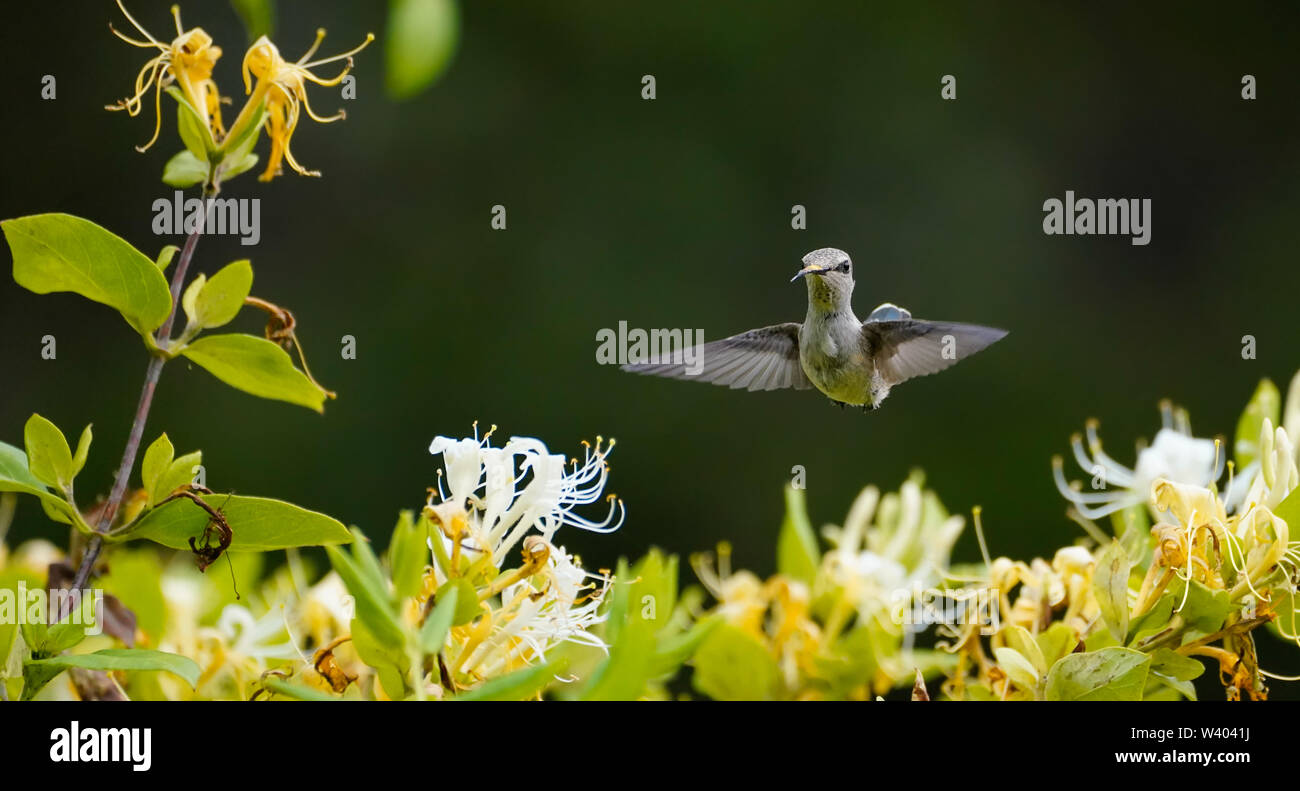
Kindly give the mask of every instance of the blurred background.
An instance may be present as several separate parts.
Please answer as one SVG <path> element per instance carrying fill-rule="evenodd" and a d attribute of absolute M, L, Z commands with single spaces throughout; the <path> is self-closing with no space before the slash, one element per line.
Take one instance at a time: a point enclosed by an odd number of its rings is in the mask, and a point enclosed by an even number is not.
<path fill-rule="evenodd" d="M 1295 325 L 1297 209 L 1296 7 L 1078 9 L 973 5 L 939 10 L 917 4 L 699 2 L 462 3 L 427 47 L 446 64 L 432 84 L 402 84 L 385 60 L 390 8 L 386 3 L 281 1 L 273 18 L 275 41 L 294 60 L 325 26 L 324 56 L 347 49 L 374 30 L 380 41 L 356 57 L 357 98 L 312 86 L 312 107 L 324 114 L 346 106 L 348 120 L 325 127 L 304 120 L 292 142 L 297 158 L 324 178 L 234 179 L 223 196 L 261 198 L 261 243 L 243 248 L 236 237 L 205 237 L 193 265 L 209 275 L 231 260 L 252 257 L 257 295 L 293 309 L 313 373 L 339 395 L 323 415 L 235 392 L 182 362 L 166 367 L 146 435 L 167 431 L 179 451 L 202 449 L 211 488 L 286 498 L 386 538 L 399 508 L 418 508 L 438 466 L 426 450 L 433 435 L 468 436 L 473 422 L 544 439 L 554 451 L 574 454 L 598 434 L 618 439 L 609 487 L 627 502 L 627 524 L 611 537 L 565 529 L 558 540 L 598 567 L 657 545 L 681 555 L 731 541 L 737 565 L 771 573 L 785 481 L 802 464 L 814 524 L 838 523 L 865 483 L 893 489 L 917 466 L 952 511 L 982 505 L 990 552 L 1023 558 L 1050 554 L 1079 535 L 1052 483 L 1049 460 L 1095 415 L 1110 454 L 1131 465 L 1135 439 L 1154 435 L 1165 396 L 1188 408 L 1198 436 L 1228 435 L 1260 377 L 1285 387 L 1300 365 Z M 181 238 L 154 236 L 152 201 L 173 194 L 158 178 L 178 144 L 173 102 L 165 99 L 162 142 L 143 155 L 132 149 L 152 134 L 152 107 L 134 119 L 101 108 L 127 94 L 147 54 L 112 37 L 107 26 L 125 27 L 114 2 L 18 3 L 6 8 L 0 217 L 64 210 L 103 224 L 149 254 Z M 595 363 L 596 331 L 606 327 L 694 327 L 711 339 L 804 315 L 804 285 L 787 283 L 806 251 L 835 245 L 855 257 L 859 316 L 888 299 L 924 317 L 1004 326 L 1010 337 L 951 371 L 898 386 L 879 412 L 840 411 L 814 392 L 751 393 L 629 375 Z M 112 311 L 72 295 L 35 296 L 0 278 L 0 439 L 20 445 L 23 421 L 37 410 L 71 433 L 93 421 L 96 445 L 78 488 L 109 490 L 147 361 L 138 340 Z M 1042 204 L 1072 189 L 1079 197 L 1152 199 L 1151 244 L 1133 247 L 1127 237 L 1044 236 Z M 184 24 L 204 27 L 225 50 L 215 80 L 241 103 L 240 62 L 249 33 L 227 1 L 184 2 Z M 170 37 L 169 1 L 132 0 L 130 9 L 154 35 Z M 11 539 L 65 536 L 24 500 Z M 940 100 L 942 75 L 957 77 L 957 101 Z M 40 359 L 43 335 L 57 336 L 57 361 Z M 490 228 L 492 205 L 506 206 L 508 230 Z M 357 360 L 340 359 L 341 336 L 357 338 Z M 1242 101 L 1242 75 L 1258 79 L 1258 99 Z M 792 205 L 807 207 L 807 230 L 791 229 Z M 57 100 L 40 99 L 44 74 L 57 77 Z M 955 559 L 979 558 L 968 529 Z M 1257 360 L 1242 360 L 1242 335 L 1257 338 Z M 656 99 L 642 100 L 642 75 L 656 77 Z M 238 329 L 259 332 L 260 320 L 246 313 Z"/>

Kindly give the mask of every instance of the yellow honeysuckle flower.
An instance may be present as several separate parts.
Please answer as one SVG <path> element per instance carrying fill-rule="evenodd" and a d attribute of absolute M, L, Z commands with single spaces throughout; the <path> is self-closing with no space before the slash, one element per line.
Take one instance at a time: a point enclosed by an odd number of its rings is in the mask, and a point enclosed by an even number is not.
<path fill-rule="evenodd" d="M 307 61 L 319 48 L 326 31 L 319 29 L 313 44 L 302 57 L 292 63 L 284 60 L 276 46 L 264 35 L 250 47 L 243 61 L 243 74 L 246 92 L 251 95 L 248 104 L 233 128 L 238 127 L 250 108 L 265 103 L 267 116 L 265 124 L 272 146 L 266 169 L 258 180 L 269 181 L 281 172 L 281 162 L 286 160 L 294 171 L 307 176 L 320 176 L 319 171 L 308 171 L 297 162 L 290 151 L 290 140 L 298 123 L 301 109 L 316 122 L 327 123 L 343 119 L 346 115 L 343 109 L 331 116 L 319 116 L 310 108 L 304 84 L 309 81 L 322 86 L 337 86 L 352 69 L 351 56 L 365 48 L 375 37 L 369 33 L 364 42 L 348 52 L 314 61 Z M 333 78 L 325 79 L 312 74 L 311 69 L 340 60 L 348 60 L 341 72 Z M 252 77 L 257 79 L 256 89 L 252 84 Z"/>
<path fill-rule="evenodd" d="M 147 41 L 134 39 L 109 26 L 115 35 L 134 46 L 159 50 L 159 54 L 145 63 L 136 78 L 135 94 L 105 108 L 109 110 L 126 110 L 132 118 L 141 112 L 143 98 L 152 86 L 155 94 L 156 125 L 153 135 L 145 145 L 135 147 L 142 152 L 150 148 L 158 138 L 161 126 L 160 101 L 163 90 L 175 82 L 196 112 L 204 113 L 215 142 L 224 136 L 220 111 L 220 98 L 211 73 L 222 52 L 202 28 L 183 29 L 178 6 L 171 8 L 178 36 L 167 45 L 156 39 L 131 16 L 121 0 L 117 0 L 119 9 Z"/>

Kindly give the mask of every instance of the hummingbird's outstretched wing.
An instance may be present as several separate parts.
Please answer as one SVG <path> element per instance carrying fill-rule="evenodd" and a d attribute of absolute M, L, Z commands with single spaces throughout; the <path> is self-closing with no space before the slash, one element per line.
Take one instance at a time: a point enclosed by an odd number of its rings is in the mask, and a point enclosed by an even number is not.
<path fill-rule="evenodd" d="M 876 362 L 877 369 L 890 387 L 912 378 L 938 372 L 984 349 L 1007 334 L 1006 330 L 976 325 L 904 318 L 899 320 L 865 321 L 862 326 L 864 344 Z"/>
<path fill-rule="evenodd" d="M 694 350 L 699 356 L 692 366 L 674 356 L 671 360 L 652 359 L 645 363 L 633 363 L 620 366 L 625 371 L 680 379 L 695 380 L 752 391 L 788 388 L 807 389 L 812 387 L 800 364 L 798 343 L 799 323 L 791 322 L 753 330 L 720 340 L 707 343 Z"/>

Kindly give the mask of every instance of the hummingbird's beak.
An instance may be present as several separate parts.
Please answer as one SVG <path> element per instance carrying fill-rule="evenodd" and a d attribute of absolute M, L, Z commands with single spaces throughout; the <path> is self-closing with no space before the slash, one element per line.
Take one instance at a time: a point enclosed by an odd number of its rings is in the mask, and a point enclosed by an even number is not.
<path fill-rule="evenodd" d="M 809 274 L 819 274 L 828 270 L 827 266 L 815 265 L 809 265 L 800 270 L 794 277 L 792 277 L 790 282 L 794 282 L 794 281 L 804 277 Z"/>

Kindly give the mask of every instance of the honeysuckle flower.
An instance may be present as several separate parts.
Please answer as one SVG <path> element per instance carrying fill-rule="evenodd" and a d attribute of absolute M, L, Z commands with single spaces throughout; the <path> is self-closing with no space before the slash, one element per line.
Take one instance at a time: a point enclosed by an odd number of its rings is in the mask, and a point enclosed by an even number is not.
<path fill-rule="evenodd" d="M 280 607 L 273 607 L 260 617 L 256 617 L 248 607 L 231 603 L 223 609 L 215 627 L 215 633 L 222 639 L 233 659 L 272 660 L 291 660 L 299 657 L 299 651 L 292 641 L 286 637 L 286 622 Z"/>
<path fill-rule="evenodd" d="M 731 551 L 730 545 L 725 542 L 719 545 L 716 561 L 710 553 L 697 553 L 691 556 L 690 561 L 697 577 L 713 597 L 718 601 L 717 610 L 726 621 L 757 637 L 762 635 L 766 611 L 769 603 L 766 597 L 763 581 L 751 572 L 744 570 L 732 570 L 730 561 Z"/>
<path fill-rule="evenodd" d="M 1180 409 L 1177 414 L 1167 402 L 1161 405 L 1163 424 L 1150 447 L 1140 448 L 1136 465 L 1131 470 L 1104 452 L 1097 430 L 1100 423 L 1090 419 L 1086 425 L 1087 450 L 1084 446 L 1084 435 L 1075 434 L 1071 440 L 1075 461 L 1092 479 L 1094 491 L 1085 492 L 1065 480 L 1061 456 L 1052 459 L 1054 480 L 1059 491 L 1086 519 L 1099 519 L 1126 508 L 1146 502 L 1153 482 L 1161 478 L 1197 486 L 1208 486 L 1221 476 L 1226 459 L 1218 441 L 1193 437 L 1185 415 Z"/>
<path fill-rule="evenodd" d="M 243 60 L 243 76 L 246 93 L 251 95 L 246 108 L 264 104 L 266 111 L 265 126 L 272 145 L 266 168 L 259 180 L 268 181 L 280 174 L 282 161 L 286 161 L 295 172 L 305 176 L 320 176 L 320 172 L 306 170 L 295 159 L 290 149 L 290 142 L 303 111 L 316 122 L 327 123 L 346 118 L 346 113 L 342 110 L 331 116 L 318 116 L 310 106 L 305 86 L 306 82 L 328 87 L 338 85 L 352 69 L 352 57 L 375 39 L 370 33 L 360 45 L 345 53 L 312 61 L 307 60 L 318 50 L 326 31 L 318 29 L 315 41 L 303 56 L 294 62 L 286 61 L 268 37 L 262 36 L 250 47 Z M 348 62 L 336 76 L 327 79 L 317 76 L 311 70 L 318 67 L 343 60 Z M 232 133 L 246 117 L 242 112 L 239 120 L 232 127 Z"/>
<path fill-rule="evenodd" d="M 598 437 L 595 447 L 584 442 L 585 453 L 581 462 L 574 458 L 567 466 L 563 455 L 550 453 L 541 440 L 516 436 L 499 449 L 490 445 L 494 427 L 483 438 L 457 439 L 439 436 L 431 442 L 430 453 L 442 456 L 446 474 L 440 474 L 438 491 L 444 503 L 470 507 L 466 524 L 469 540 L 466 545 L 479 552 L 490 552 L 494 566 L 499 567 L 519 541 L 531 530 L 537 530 L 548 543 L 561 526 L 567 525 L 594 532 L 612 532 L 621 526 L 625 513 L 622 501 L 612 494 L 603 497 L 611 503 L 609 513 L 599 523 L 575 513 L 575 508 L 600 501 L 608 476 L 607 458 L 615 443 Z M 443 523 L 444 534 L 450 528 L 445 513 L 431 508 L 431 518 Z M 527 478 L 522 490 L 516 487 Z"/>
<path fill-rule="evenodd" d="M 133 95 L 105 108 L 111 110 L 126 110 L 132 118 L 140 113 L 144 98 L 152 87 L 154 92 L 156 123 L 153 135 L 144 146 L 137 146 L 138 151 L 146 151 L 157 140 L 161 127 L 161 94 L 169 85 L 176 84 L 196 112 L 205 114 L 208 127 L 215 132 L 214 141 L 223 134 L 220 107 L 220 98 L 212 76 L 213 69 L 222 52 L 202 28 L 183 29 L 179 8 L 172 6 L 177 36 L 167 44 L 156 39 L 129 14 L 121 0 L 117 0 L 119 8 L 133 26 L 146 40 L 137 40 L 109 27 L 116 36 L 137 47 L 158 50 L 159 54 L 147 61 L 138 74 Z"/>
<path fill-rule="evenodd" d="M 588 630 L 606 618 L 600 611 L 612 580 L 608 575 L 587 573 L 563 548 L 550 545 L 538 536 L 531 536 L 525 540 L 526 554 L 546 555 L 540 569 L 506 586 L 500 595 L 502 604 L 485 619 L 491 623 L 491 631 L 471 652 L 460 668 L 464 672 L 489 677 L 544 660 L 548 652 L 561 642 L 572 642 L 607 651 L 605 642 Z"/>
<path fill-rule="evenodd" d="M 593 574 L 582 569 L 580 562 L 551 540 L 560 527 L 568 525 L 595 532 L 609 532 L 622 526 L 623 505 L 614 495 L 602 495 L 608 476 L 607 457 L 613 446 L 599 438 L 594 446 L 585 444 L 584 458 L 566 464 L 563 456 L 551 453 L 539 439 L 515 436 L 499 448 L 491 445 L 495 426 L 480 438 L 477 427 L 470 438 L 435 437 L 429 451 L 443 460 L 436 488 L 432 488 L 423 514 L 436 529 L 428 541 L 437 561 L 425 579 L 425 599 L 456 576 L 469 580 L 478 593 L 481 608 L 475 619 L 449 631 L 446 668 L 457 686 L 470 685 L 543 660 L 555 646 L 566 641 L 606 651 L 605 643 L 590 630 L 606 617 L 600 610 L 614 579 L 607 573 Z M 579 515 L 575 509 L 603 499 L 612 504 L 601 522 Z M 510 568 L 510 555 L 521 548 L 521 564 Z"/>
<path fill-rule="evenodd" d="M 331 570 L 305 592 L 295 612 L 296 624 L 303 632 L 310 645 L 321 646 L 340 636 L 348 633 L 354 613 L 351 596 L 341 578 L 336 572 Z"/>
<path fill-rule="evenodd" d="M 881 494 L 874 486 L 866 487 L 854 501 L 842 528 L 828 527 L 825 532 L 832 544 L 823 561 L 830 581 L 848 591 L 857 602 L 859 612 L 875 614 L 882 610 L 896 592 L 937 583 L 948 565 L 951 550 L 964 527 L 964 519 L 957 515 L 948 515 L 933 495 L 922 490 L 919 475 L 904 482 L 898 493 Z"/>

